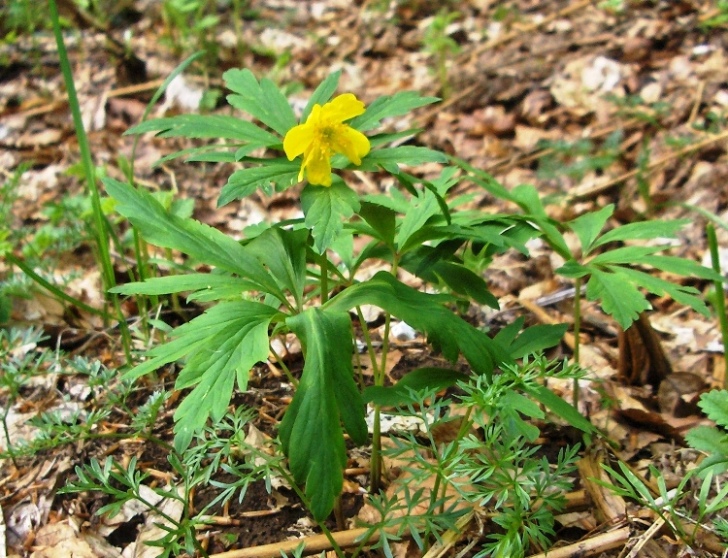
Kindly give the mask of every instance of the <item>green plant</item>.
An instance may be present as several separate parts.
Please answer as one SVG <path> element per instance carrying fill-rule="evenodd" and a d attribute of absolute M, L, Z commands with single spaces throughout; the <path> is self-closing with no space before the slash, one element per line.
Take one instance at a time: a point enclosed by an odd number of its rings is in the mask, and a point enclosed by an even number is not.
<path fill-rule="evenodd" d="M 451 12 L 447 8 L 443 8 L 433 17 L 431 22 L 426 29 L 422 41 L 424 48 L 428 52 L 434 57 L 435 65 L 435 72 L 440 83 L 440 88 L 443 98 L 448 98 L 451 93 L 451 85 L 449 80 L 447 63 L 449 58 L 460 51 L 459 45 L 448 33 L 448 27 L 461 16 L 459 12 Z"/>
<path fill-rule="evenodd" d="M 126 374 L 131 380 L 184 357 L 186 363 L 175 388 L 194 388 L 175 412 L 176 450 L 183 453 L 210 417 L 217 422 L 225 415 L 234 385 L 245 391 L 250 368 L 268 357 L 270 338 L 286 332 L 297 334 L 304 348 L 305 361 L 300 382 L 278 432 L 295 481 L 305 485 L 313 516 L 320 521 L 331 511 L 340 490 L 345 459 L 342 424 L 355 444 L 365 442 L 364 401 L 354 378 L 351 355 L 357 326 L 372 357 L 375 386 L 384 386 L 390 324 L 393 315 L 427 334 L 431 343 L 451 362 L 461 353 L 476 373 L 490 380 L 495 366 L 511 364 L 525 346 L 538 350 L 557 343 L 564 329 L 559 326 L 514 331 L 505 347 L 466 322 L 451 309 L 454 304 L 471 300 L 494 306 L 498 305 L 481 278 L 463 265 L 459 249 L 477 243 L 479 252 L 487 255 L 522 245 L 531 228 L 507 217 L 456 211 L 444 198 L 458 180 L 457 169 L 447 166 L 435 179 L 421 179 L 402 170 L 400 166 L 447 161 L 441 153 L 414 145 L 386 146 L 388 142 L 412 136 L 412 131 L 364 135 L 387 117 L 396 116 L 435 100 L 407 92 L 380 98 L 366 108 L 350 93 L 332 99 L 340 74 L 334 73 L 317 88 L 298 122 L 287 101 L 270 80 L 257 81 L 248 70 L 230 70 L 223 76 L 232 92 L 227 101 L 252 115 L 261 125 L 227 116 L 188 115 L 147 121 L 133 128 L 130 133 L 159 132 L 164 136 L 221 138 L 229 143 L 176 153 L 193 160 L 242 162 L 245 166 L 231 175 L 219 198 L 220 205 L 256 192 L 287 189 L 306 176 L 309 183 L 301 192 L 303 219 L 249 228 L 245 240 L 236 241 L 196 221 L 171 214 L 148 193 L 107 177 L 104 182 L 118 209 L 148 242 L 184 252 L 195 262 L 215 266 L 215 273 L 160 277 L 113 288 L 114 292 L 127 295 L 157 295 L 188 291 L 191 299 L 215 303 L 203 315 L 171 332 L 171 341 L 148 351 L 149 359 Z M 358 196 L 337 172 L 356 166 L 363 172 L 388 172 L 401 187 L 381 195 Z M 366 303 L 382 308 L 385 316 L 381 355 L 374 354 L 373 334 L 361 317 L 360 307 Z M 416 371 L 409 375 L 427 384 L 451 385 L 460 377 L 450 368 Z M 426 294 L 404 284 L 395 276 L 401 268 L 452 294 Z M 361 267 L 370 260 L 383 262 L 391 269 L 364 281 L 356 278 Z M 379 477 L 379 428 L 375 417 L 372 481 L 376 490 Z M 254 157 L 249 154 L 262 148 L 272 152 L 283 149 L 287 157 Z M 363 249 L 354 252 L 354 236 L 367 240 Z"/>
<path fill-rule="evenodd" d="M 421 549 L 447 529 L 457 530 L 458 521 L 476 508 L 492 510 L 489 515 L 498 528 L 477 556 L 523 556 L 531 546 L 547 549 L 549 536 L 553 535 L 554 514 L 562 510 L 565 502 L 563 494 L 569 489 L 578 447 L 562 450 L 554 465 L 536 455 L 540 448 L 534 444 L 541 432 L 529 421 L 546 419 L 546 414 L 538 402 L 545 403 L 557 409 L 560 415 L 587 431 L 592 427 L 567 404 L 549 393 L 543 384 L 551 379 L 578 379 L 585 373 L 574 365 L 549 361 L 541 355 L 517 365 L 506 366 L 488 382 L 483 376 L 461 380 L 458 384 L 460 394 L 452 398 L 438 398 L 435 389 L 416 390 L 414 380 L 407 377 L 399 384 L 389 387 L 368 387 L 364 397 L 388 405 L 397 404 L 396 413 L 416 418 L 420 431 L 389 434 L 393 445 L 384 452 L 386 456 L 398 460 L 401 479 L 396 479 L 387 494 L 373 497 L 370 502 L 380 521 L 370 524 L 365 542 L 374 531 L 380 531 L 378 544 L 386 556 L 392 556 L 389 541 L 399 539 L 405 532 L 410 534 Z M 438 440 L 438 429 L 450 423 L 458 426 L 452 439 Z M 501 334 L 503 343 L 518 328 L 518 324 Z M 457 416 L 450 415 L 454 404 L 460 411 Z"/>

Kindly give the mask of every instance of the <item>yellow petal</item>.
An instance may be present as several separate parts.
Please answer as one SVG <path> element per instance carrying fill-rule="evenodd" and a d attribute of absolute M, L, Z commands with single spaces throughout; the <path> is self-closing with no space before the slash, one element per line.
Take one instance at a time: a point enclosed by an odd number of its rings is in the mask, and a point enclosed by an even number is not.
<path fill-rule="evenodd" d="M 283 148 L 289 160 L 292 160 L 299 155 L 303 154 L 310 146 L 314 138 L 314 128 L 307 123 L 295 126 L 288 131 L 284 137 Z"/>
<path fill-rule="evenodd" d="M 367 137 L 359 131 L 347 126 L 343 126 L 336 135 L 333 144 L 333 150 L 339 153 L 343 153 L 350 161 L 356 165 L 361 165 L 361 158 L 367 155 L 370 150 L 370 143 Z"/>
<path fill-rule="evenodd" d="M 315 149 L 307 156 L 302 169 L 305 167 L 307 178 L 310 184 L 314 185 L 331 186 L 331 169 L 329 156 L 323 153 L 319 149 Z"/>
<path fill-rule="evenodd" d="M 342 122 L 360 115 L 364 113 L 366 109 L 364 103 L 356 98 L 355 94 L 347 93 L 338 96 L 331 101 L 325 104 L 322 108 L 322 118 L 329 119 L 334 122 Z"/>

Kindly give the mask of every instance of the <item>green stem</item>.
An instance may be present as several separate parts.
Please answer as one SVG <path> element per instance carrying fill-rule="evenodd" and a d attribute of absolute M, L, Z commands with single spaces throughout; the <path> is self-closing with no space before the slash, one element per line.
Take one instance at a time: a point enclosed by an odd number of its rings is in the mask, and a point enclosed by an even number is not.
<path fill-rule="evenodd" d="M 57 46 L 61 70 L 63 75 L 73 120 L 86 181 L 91 200 L 95 227 L 96 245 L 101 266 L 104 292 L 107 299 L 110 297 L 118 318 L 122 338 L 122 342 L 128 364 L 132 363 L 131 348 L 131 336 L 123 314 L 118 296 L 107 292 L 116 284 L 113 266 L 110 254 L 108 228 L 101 206 L 99 190 L 96 182 L 95 169 L 87 136 L 84 129 L 83 122 L 68 55 L 61 31 L 58 10 L 55 0 L 49 0 L 50 14 Z"/>
<path fill-rule="evenodd" d="M 298 381 L 292 374 L 281 358 L 272 346 L 273 345 L 269 344 L 269 349 L 275 358 L 277 363 L 281 368 L 286 376 L 288 380 L 294 388 L 298 388 Z"/>
<path fill-rule="evenodd" d="M 317 255 L 318 262 L 320 269 L 320 289 L 321 305 L 325 304 L 328 300 L 328 260 L 325 253 Z"/>
<path fill-rule="evenodd" d="M 728 388 L 728 353 L 728 320 L 728 314 L 726 314 L 725 293 L 723 281 L 715 280 L 714 284 L 716 289 L 715 298 L 715 308 L 719 321 L 724 349 L 724 387 Z M 713 270 L 722 275 L 718 245 L 715 227 L 711 222 L 706 229 Z"/>
<path fill-rule="evenodd" d="M 75 298 L 67 294 L 41 276 L 37 273 L 20 259 L 8 252 L 4 257 L 9 263 L 16 266 L 26 275 L 39 285 L 50 292 L 54 296 L 91 314 L 102 317 L 106 321 L 109 317 L 107 313 L 102 310 L 94 308 Z"/>
<path fill-rule="evenodd" d="M 579 276 L 575 281 L 574 308 L 574 336 L 573 359 L 578 366 L 580 362 L 580 340 L 581 318 L 581 285 L 582 281 Z M 578 379 L 573 379 L 573 395 L 572 400 L 574 407 L 578 407 L 579 395 L 579 390 Z"/>

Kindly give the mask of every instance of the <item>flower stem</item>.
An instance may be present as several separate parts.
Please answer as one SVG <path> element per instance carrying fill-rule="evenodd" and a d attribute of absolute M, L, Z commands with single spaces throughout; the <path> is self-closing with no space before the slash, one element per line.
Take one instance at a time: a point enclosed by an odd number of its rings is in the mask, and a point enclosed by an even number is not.
<path fill-rule="evenodd" d="M 723 282 L 717 279 L 714 284 L 716 290 L 715 297 L 715 308 L 719 321 L 724 349 L 724 387 L 728 388 L 728 348 L 728 314 L 726 314 L 725 293 Z M 722 275 L 717 238 L 714 224 L 708 223 L 706 230 L 711 258 L 711 262 L 713 270 Z"/>
<path fill-rule="evenodd" d="M 582 281 L 580 277 L 576 277 L 575 282 L 574 307 L 574 336 L 573 359 L 575 364 L 579 365 L 580 357 L 580 340 L 581 318 L 581 286 Z M 573 396 L 572 400 L 574 407 L 578 407 L 579 395 L 579 388 L 578 379 L 573 380 Z"/>

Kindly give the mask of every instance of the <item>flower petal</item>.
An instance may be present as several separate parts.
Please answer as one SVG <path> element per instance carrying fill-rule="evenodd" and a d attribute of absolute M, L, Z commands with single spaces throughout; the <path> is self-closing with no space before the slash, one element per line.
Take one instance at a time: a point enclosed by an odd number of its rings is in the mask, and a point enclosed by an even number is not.
<path fill-rule="evenodd" d="M 353 163 L 356 165 L 361 165 L 361 158 L 367 155 L 370 150 L 370 143 L 368 138 L 362 133 L 348 126 L 342 126 L 334 138 L 332 148 L 335 152 L 342 153 Z"/>
<path fill-rule="evenodd" d="M 331 101 L 325 104 L 322 108 L 322 118 L 326 118 L 333 122 L 342 122 L 360 115 L 364 113 L 366 109 L 364 103 L 356 98 L 355 94 L 347 93 L 338 96 Z"/>
<path fill-rule="evenodd" d="M 295 126 L 288 131 L 284 137 L 283 148 L 289 160 L 292 160 L 299 155 L 303 154 L 309 147 L 314 139 L 314 128 L 307 123 Z"/>
<path fill-rule="evenodd" d="M 307 154 L 302 169 L 302 173 L 305 167 L 307 181 L 313 185 L 331 186 L 331 173 L 330 156 L 322 152 L 320 149 L 314 148 L 311 153 Z"/>

